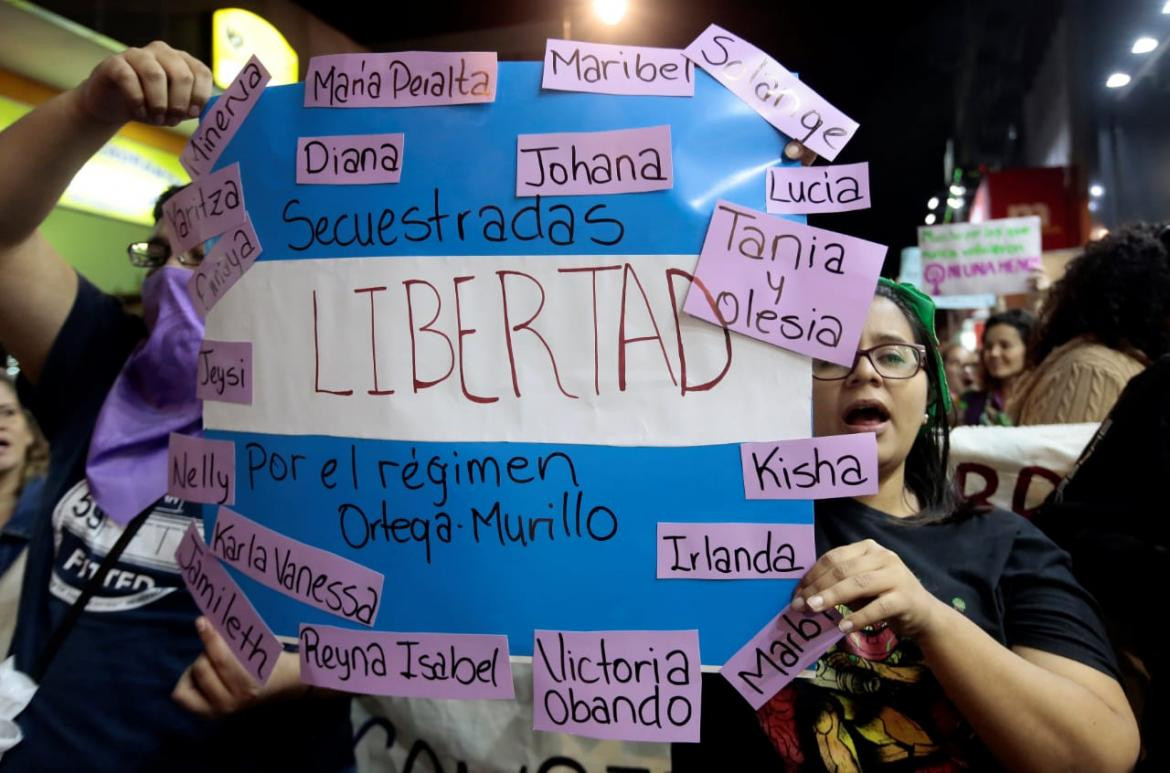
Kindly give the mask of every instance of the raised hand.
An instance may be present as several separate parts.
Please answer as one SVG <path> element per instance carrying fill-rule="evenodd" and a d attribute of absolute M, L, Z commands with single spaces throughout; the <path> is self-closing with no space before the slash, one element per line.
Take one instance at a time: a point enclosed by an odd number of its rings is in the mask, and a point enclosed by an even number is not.
<path fill-rule="evenodd" d="M 79 88 L 83 108 L 95 120 L 106 123 L 119 124 L 132 120 L 171 126 L 198 115 L 210 96 L 212 83 L 210 69 L 185 51 L 179 51 L 160 41 L 155 41 L 142 48 L 132 48 L 103 60 Z"/>

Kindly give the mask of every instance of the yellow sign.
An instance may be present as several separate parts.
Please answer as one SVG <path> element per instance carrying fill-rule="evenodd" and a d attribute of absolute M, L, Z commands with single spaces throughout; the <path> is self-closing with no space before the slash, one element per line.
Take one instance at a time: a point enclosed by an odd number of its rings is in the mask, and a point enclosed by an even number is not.
<path fill-rule="evenodd" d="M 299 61 L 297 54 L 278 30 L 265 19 L 247 10 L 236 8 L 228 8 L 215 11 L 212 18 L 212 60 L 213 82 L 221 89 L 226 89 L 254 53 L 273 77 L 268 85 L 283 85 L 297 82 Z"/>
<path fill-rule="evenodd" d="M 188 182 L 188 176 L 175 155 L 134 140 L 116 136 L 104 145 L 76 174 L 58 203 L 63 206 L 103 216 L 149 226 L 154 226 L 153 209 L 156 198 L 169 186 Z M 0 96 L 0 129 L 10 125 L 31 109 L 28 105 Z"/>

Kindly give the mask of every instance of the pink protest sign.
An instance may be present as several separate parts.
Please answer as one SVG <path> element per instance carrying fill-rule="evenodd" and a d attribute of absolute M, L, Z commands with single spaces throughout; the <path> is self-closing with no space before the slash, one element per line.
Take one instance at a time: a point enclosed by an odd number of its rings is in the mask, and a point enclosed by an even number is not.
<path fill-rule="evenodd" d="M 180 162 L 194 180 L 209 172 L 259 99 L 271 76 L 257 57 L 253 55 L 228 87 L 205 114 L 180 155 Z"/>
<path fill-rule="evenodd" d="M 435 52 L 413 51 L 393 53 L 341 54 L 311 57 L 305 77 L 305 107 L 334 107 L 338 108 L 434 106 L 494 102 L 497 84 L 497 56 L 495 52 Z"/>
<path fill-rule="evenodd" d="M 836 643 L 843 635 L 836 626 L 842 617 L 834 610 L 803 613 L 786 608 L 769 623 L 722 666 L 721 673 L 750 704 L 754 709 L 758 709 Z"/>
<path fill-rule="evenodd" d="M 657 579 L 798 579 L 816 560 L 813 524 L 796 524 L 659 522 L 657 526 Z"/>
<path fill-rule="evenodd" d="M 721 200 L 716 204 L 694 275 L 704 284 L 692 283 L 683 308 L 691 315 L 772 344 L 821 359 L 844 364 L 852 363 L 887 248 L 883 245 L 778 218 Z"/>
<path fill-rule="evenodd" d="M 263 250 L 249 218 L 245 215 L 243 222 L 228 229 L 214 245 L 202 262 L 192 273 L 187 285 L 188 292 L 198 313 L 204 318 L 210 310 L 253 264 Z"/>
<path fill-rule="evenodd" d="M 204 241 L 225 232 L 232 227 L 243 223 L 246 218 L 245 204 L 240 177 L 239 162 L 202 177 L 169 199 L 163 206 L 163 214 L 167 226 L 172 251 L 176 253 L 184 252 Z"/>
<path fill-rule="evenodd" d="M 517 135 L 516 196 L 617 194 L 670 189 L 673 185 L 670 126 L 664 125 L 654 127 L 593 132 Z"/>
<path fill-rule="evenodd" d="M 383 587 L 383 575 L 340 556 L 294 540 L 254 522 L 222 506 L 218 511 L 212 535 L 211 550 L 215 556 L 262 584 L 299 601 L 340 617 L 371 626 L 376 618 Z"/>
<path fill-rule="evenodd" d="M 235 447 L 233 442 L 217 440 L 171 433 L 169 437 L 168 458 L 168 493 L 181 499 L 194 502 L 217 504 L 233 504 L 235 499 Z"/>
<path fill-rule="evenodd" d="M 514 693 L 507 638 L 503 635 L 429 633 L 402 633 L 354 630 L 327 626 L 302 624 L 299 631 L 301 678 L 304 683 L 347 692 L 389 696 L 452 699 L 513 699 Z"/>
<path fill-rule="evenodd" d="M 196 524 L 191 521 L 174 555 L 187 588 L 197 605 L 217 632 L 222 636 L 239 661 L 259 683 L 266 683 L 282 650 L 281 644 L 229 574 L 210 553 L 199 534 Z"/>
<path fill-rule="evenodd" d="M 693 63 L 678 49 L 616 45 L 552 39 L 547 39 L 541 86 L 545 89 L 625 95 L 694 96 Z"/>
<path fill-rule="evenodd" d="M 404 139 L 403 133 L 298 137 L 296 161 L 296 183 L 301 184 L 337 184 L 352 185 L 398 183 L 400 179 Z"/>
<path fill-rule="evenodd" d="M 762 443 L 741 443 L 741 455 L 746 499 L 821 499 L 875 494 L 878 490 L 876 435 L 871 432 Z"/>
<path fill-rule="evenodd" d="M 602 631 L 580 632 L 538 630 L 534 632 L 533 675 L 533 729 L 606 739 L 666 742 L 694 742 L 699 741 L 701 678 L 697 630 L 663 631 Z"/>
<path fill-rule="evenodd" d="M 785 166 L 768 168 L 766 209 L 769 214 L 809 214 L 839 212 L 869 208 L 871 204 L 867 161 L 853 164 L 828 166 Z"/>
<path fill-rule="evenodd" d="M 705 70 L 770 123 L 789 137 L 800 141 L 821 156 L 832 160 L 851 138 L 859 125 L 802 82 L 792 73 L 761 50 L 712 23 L 702 34 L 685 49 L 685 55 Z"/>
<path fill-rule="evenodd" d="M 196 395 L 199 399 L 238 403 L 248 405 L 252 404 L 252 344 L 248 342 L 230 342 L 205 339 L 200 348 L 197 370 Z"/>

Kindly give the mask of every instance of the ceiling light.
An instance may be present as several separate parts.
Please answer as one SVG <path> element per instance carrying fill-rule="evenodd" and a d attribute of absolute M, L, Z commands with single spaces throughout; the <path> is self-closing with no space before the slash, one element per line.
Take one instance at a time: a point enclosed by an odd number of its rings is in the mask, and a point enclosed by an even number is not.
<path fill-rule="evenodd" d="M 625 15 L 627 8 L 627 0 L 593 0 L 594 11 L 602 22 L 608 25 L 616 25 Z"/>
<path fill-rule="evenodd" d="M 956 184 L 950 185 L 949 192 L 954 196 L 962 196 L 967 192 L 964 186 Z"/>
<path fill-rule="evenodd" d="M 1115 72 L 1108 77 L 1105 85 L 1109 88 L 1120 88 L 1129 84 L 1131 80 L 1131 76 L 1129 74 L 1121 72 Z"/>
<path fill-rule="evenodd" d="M 1131 51 L 1134 54 L 1145 54 L 1154 51 L 1158 46 L 1158 41 L 1154 38 L 1147 36 L 1141 36 L 1133 44 Z"/>
<path fill-rule="evenodd" d="M 961 209 L 964 205 L 964 200 L 960 198 L 952 197 L 947 199 L 947 203 L 950 208 L 955 209 Z"/>
<path fill-rule="evenodd" d="M 936 209 L 939 205 L 940 201 L 937 196 L 933 196 L 928 200 L 927 205 L 928 209 L 932 210 Z"/>
<path fill-rule="evenodd" d="M 1105 191 L 1104 187 L 1100 183 L 1095 183 L 1089 186 L 1089 192 L 1092 197 L 1097 198 L 1104 196 Z"/>

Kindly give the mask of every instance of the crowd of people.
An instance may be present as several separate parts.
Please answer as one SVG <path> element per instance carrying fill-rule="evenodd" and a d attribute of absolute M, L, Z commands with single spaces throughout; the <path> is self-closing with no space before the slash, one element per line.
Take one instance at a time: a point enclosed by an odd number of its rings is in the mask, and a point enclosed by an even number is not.
<path fill-rule="evenodd" d="M 1089 244 L 1048 291 L 1037 316 L 1011 309 L 988 317 L 979 355 L 936 340 L 934 303 L 912 287 L 881 280 L 852 366 L 814 361 L 812 391 L 815 435 L 870 431 L 877 434 L 880 487 L 876 495 L 816 502 L 817 561 L 795 589 L 794 608 L 842 610 L 842 641 L 817 661 L 812 679 L 797 679 L 755 713 L 715 675 L 705 675 L 702 743 L 675 745 L 675 770 L 860 768 L 888 764 L 907 769 L 987 768 L 1124 770 L 1135 766 L 1144 739 L 1146 765 L 1156 761 L 1157 653 L 1136 610 L 1145 589 L 1125 582 L 1126 560 L 1165 553 L 1165 530 L 1137 499 L 1107 497 L 1098 482 L 1122 474 L 1116 459 L 1137 436 L 1151 444 L 1146 463 L 1168 463 L 1164 375 L 1170 367 L 1170 226 L 1140 223 Z M 353 764 L 347 698 L 301 685 L 295 653 L 285 653 L 271 681 L 262 689 L 235 661 L 187 595 L 164 535 L 199 517 L 197 509 L 127 477 L 125 470 L 159 463 L 169 432 L 199 426 L 194 375 L 202 325 L 183 288 L 200 254 L 171 252 L 165 225 L 157 225 L 151 247 L 130 256 L 150 269 L 143 286 L 144 319 L 129 314 L 70 267 L 37 230 L 78 168 L 130 119 L 169 125 L 198 114 L 212 93 L 209 69 L 187 53 L 156 43 L 107 58 L 84 83 L 44 103 L 0 135 L 0 340 L 22 365 L 18 384 L 0 380 L 0 602 L 16 668 L 36 679 L 39 689 L 16 719 L 22 739 L 2 754 L 0 770 L 348 769 Z M 964 502 L 949 473 L 948 434 L 951 424 L 1002 425 L 1103 421 L 1103 431 L 1038 522 Z M 1100 531 L 1107 522 L 1117 550 L 1101 553 Z M 103 583 L 113 570 L 143 581 Z M 34 416 L 52 445 L 47 455 Z M 1139 690 L 1128 677 L 1144 674 Z"/>

